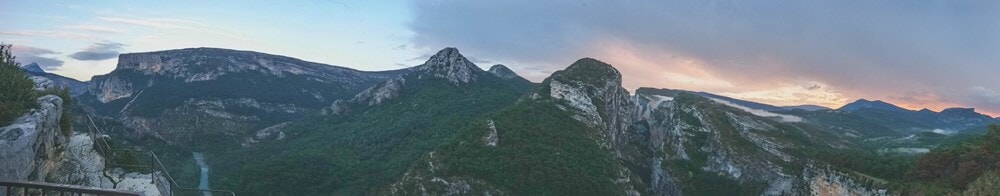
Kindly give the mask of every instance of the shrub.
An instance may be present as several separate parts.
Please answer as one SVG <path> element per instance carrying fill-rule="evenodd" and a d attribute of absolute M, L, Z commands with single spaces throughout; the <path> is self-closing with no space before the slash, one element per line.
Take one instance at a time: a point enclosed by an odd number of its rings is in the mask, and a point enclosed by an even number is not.
<path fill-rule="evenodd" d="M 62 103 L 63 109 L 60 121 L 60 130 L 64 136 L 70 136 L 72 133 L 72 125 L 73 119 L 72 110 L 73 100 L 70 94 L 69 88 L 63 87 L 59 87 L 54 89 L 49 89 L 39 94 L 42 95 L 56 95 L 62 99 Z"/>
<path fill-rule="evenodd" d="M 0 44 L 0 125 L 6 125 L 10 123 L 16 118 L 24 114 L 29 109 L 35 106 L 36 94 L 34 90 L 34 84 L 27 74 L 20 70 L 19 65 L 10 51 L 12 45 Z"/>

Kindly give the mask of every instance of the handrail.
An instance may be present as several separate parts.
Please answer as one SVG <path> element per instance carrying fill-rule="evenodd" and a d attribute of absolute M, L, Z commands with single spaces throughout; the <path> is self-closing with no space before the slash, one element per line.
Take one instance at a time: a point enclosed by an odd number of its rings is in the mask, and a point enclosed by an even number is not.
<path fill-rule="evenodd" d="M 101 189 L 81 186 L 57 184 L 40 182 L 14 181 L 0 180 L 0 186 L 7 187 L 5 194 L 8 195 L 13 195 L 12 191 L 16 188 L 23 188 L 24 193 L 25 192 L 30 189 L 36 189 L 42 191 L 44 196 L 44 191 L 52 191 L 59 192 L 61 196 L 65 193 L 87 194 L 96 195 L 119 196 L 140 196 L 141 194 L 137 192 L 108 189 Z"/>
<path fill-rule="evenodd" d="M 160 170 L 168 180 L 168 183 L 171 187 L 171 193 L 166 193 L 172 196 L 173 188 L 188 191 L 196 191 L 200 193 L 206 192 L 227 194 L 232 196 L 236 196 L 235 192 L 227 190 L 204 189 L 183 187 L 174 180 L 156 154 L 156 153 L 150 150 L 121 149 L 113 149 L 105 140 L 97 144 L 103 143 L 105 147 L 110 151 L 123 151 L 142 152 L 149 153 L 151 158 L 149 168 L 152 175 L 157 171 L 156 165 L 159 165 Z M 99 134 L 104 135 L 104 133 L 98 128 L 89 114 L 87 116 L 92 126 Z M 133 166 L 138 166 L 140 165 L 111 164 L 106 157 L 105 159 L 106 165 Z M 96 142 L 96 134 L 91 130 L 92 139 Z M 153 175 L 152 177 L 154 185 L 157 179 L 157 178 Z M 141 167 L 146 167 L 146 165 L 141 165 Z M 103 152 L 103 150 L 97 149 L 99 150 Z"/>

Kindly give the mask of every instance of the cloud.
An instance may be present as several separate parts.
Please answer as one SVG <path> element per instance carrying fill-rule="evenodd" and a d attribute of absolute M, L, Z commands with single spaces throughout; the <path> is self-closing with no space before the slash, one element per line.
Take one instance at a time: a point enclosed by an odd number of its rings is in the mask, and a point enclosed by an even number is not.
<path fill-rule="evenodd" d="M 95 40 L 99 37 L 90 34 L 74 32 L 66 31 L 37 30 L 25 30 L 23 31 L 0 31 L 0 35 L 11 36 L 36 37 L 40 37 L 55 38 L 64 39 L 87 40 Z"/>
<path fill-rule="evenodd" d="M 971 98 L 983 104 L 987 104 L 991 105 L 1000 106 L 1000 94 L 998 91 L 981 86 L 974 86 L 969 89 L 969 94 Z"/>
<path fill-rule="evenodd" d="M 187 29 L 191 29 L 201 27 L 207 27 L 208 25 L 199 22 L 187 20 L 164 18 L 149 18 L 127 17 L 99 17 L 98 20 L 109 22 L 141 26 L 155 28 L 170 28 Z"/>
<path fill-rule="evenodd" d="M 239 32 L 233 31 L 220 28 L 200 21 L 174 18 L 154 18 L 146 17 L 124 16 L 103 16 L 97 18 L 98 21 L 116 24 L 120 24 L 163 30 L 179 30 L 216 35 L 234 39 L 245 40 L 249 41 L 253 39 Z"/>
<path fill-rule="evenodd" d="M 122 29 L 113 27 L 94 24 L 88 24 L 83 23 L 79 24 L 70 25 L 63 27 L 65 29 L 82 31 L 86 31 L 100 33 L 109 33 L 116 34 L 124 32 Z"/>
<path fill-rule="evenodd" d="M 57 68 L 63 65 L 65 63 L 63 61 L 53 57 L 51 57 L 59 53 L 51 50 L 40 48 L 28 46 L 18 45 L 12 45 L 11 52 L 16 58 L 19 63 L 24 64 L 37 63 L 41 67 L 46 69 L 50 69 Z"/>
<path fill-rule="evenodd" d="M 111 59 L 116 58 L 120 54 L 123 49 L 124 44 L 120 43 L 108 42 L 102 42 L 98 43 L 95 43 L 82 51 L 77 52 L 68 56 L 74 59 L 84 61 L 97 61 Z"/>
<path fill-rule="evenodd" d="M 596 57 L 614 65 L 624 73 L 627 87 L 649 86 L 738 93 L 795 87 L 799 91 L 810 91 L 798 84 L 808 80 L 824 84 L 818 91 L 843 96 L 827 100 L 885 99 L 915 106 L 975 105 L 962 90 L 970 86 L 999 89 L 995 74 L 1000 72 L 1000 34 L 1000 1 L 955 1 L 932 3 L 909 1 L 870 1 L 850 2 L 831 0 L 806 1 L 763 0 L 759 1 L 698 0 L 644 1 L 547 1 L 512 0 L 508 1 L 415 1 L 410 5 L 415 17 L 409 25 L 414 34 L 412 47 L 427 49 L 455 46 L 495 61 L 534 67 L 538 72 L 562 69 L 580 57 Z M 904 100 L 894 99 L 916 91 L 925 91 L 940 100 Z M 1000 106 L 978 105 L 984 111 L 1000 112 Z M 525 73 L 529 77 L 543 74 Z"/>

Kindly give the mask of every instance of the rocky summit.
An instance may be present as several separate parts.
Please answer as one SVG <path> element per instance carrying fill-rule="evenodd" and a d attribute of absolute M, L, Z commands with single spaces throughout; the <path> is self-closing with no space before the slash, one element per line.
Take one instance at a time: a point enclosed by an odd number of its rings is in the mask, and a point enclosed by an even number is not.
<path fill-rule="evenodd" d="M 433 77 L 445 79 L 455 84 L 468 83 L 477 79 L 484 71 L 459 53 L 458 49 L 449 47 L 439 51 L 424 63 L 415 69 L 423 73 L 428 77 Z"/>

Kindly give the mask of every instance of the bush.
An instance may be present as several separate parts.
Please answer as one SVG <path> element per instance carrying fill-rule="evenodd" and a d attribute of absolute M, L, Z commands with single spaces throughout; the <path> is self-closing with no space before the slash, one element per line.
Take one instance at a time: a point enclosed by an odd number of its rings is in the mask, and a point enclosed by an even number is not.
<path fill-rule="evenodd" d="M 0 44 L 0 125 L 5 125 L 9 124 L 16 118 L 24 114 L 29 109 L 35 106 L 35 100 L 37 96 L 34 90 L 34 84 L 27 74 L 22 71 L 19 67 L 19 63 L 15 62 L 15 57 L 10 53 L 11 45 Z"/>
<path fill-rule="evenodd" d="M 65 87 L 60 87 L 53 89 L 49 89 L 39 94 L 42 95 L 56 95 L 62 99 L 62 103 L 63 109 L 60 121 L 60 130 L 64 136 L 70 136 L 72 133 L 72 125 L 73 119 L 72 110 L 73 100 L 70 94 L 69 88 Z"/>

